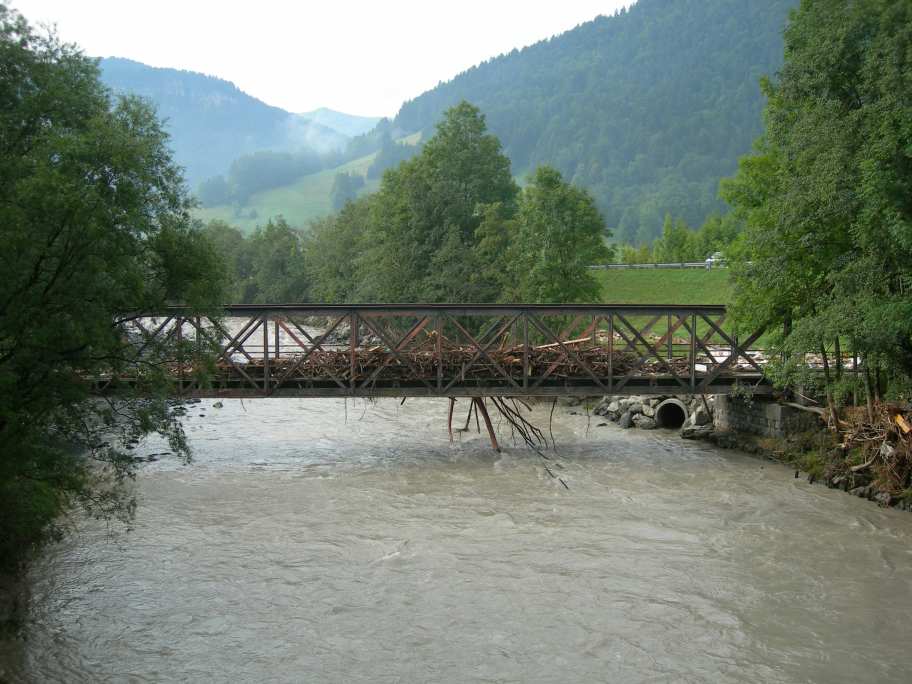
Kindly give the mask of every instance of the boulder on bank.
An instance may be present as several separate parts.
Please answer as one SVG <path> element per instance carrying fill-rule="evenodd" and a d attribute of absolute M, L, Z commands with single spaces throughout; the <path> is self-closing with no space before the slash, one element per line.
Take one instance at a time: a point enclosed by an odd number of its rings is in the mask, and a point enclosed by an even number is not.
<path fill-rule="evenodd" d="M 696 438 L 711 432 L 713 421 L 713 397 L 704 397 L 690 395 L 638 396 L 604 396 L 594 410 L 595 415 L 603 416 L 625 428 L 632 425 L 641 426 L 645 429 L 654 429 L 660 426 L 659 409 L 663 404 L 674 403 L 680 408 L 686 418 L 683 428 L 708 426 L 709 430 L 692 430 L 688 432 L 688 438 Z"/>
<path fill-rule="evenodd" d="M 656 421 L 652 418 L 642 414 L 634 416 L 633 421 L 637 428 L 647 430 L 657 429 Z"/>
<path fill-rule="evenodd" d="M 703 425 L 699 426 L 693 425 L 685 425 L 681 431 L 681 437 L 684 439 L 690 439 L 692 440 L 705 438 L 713 433 L 713 425 Z"/>

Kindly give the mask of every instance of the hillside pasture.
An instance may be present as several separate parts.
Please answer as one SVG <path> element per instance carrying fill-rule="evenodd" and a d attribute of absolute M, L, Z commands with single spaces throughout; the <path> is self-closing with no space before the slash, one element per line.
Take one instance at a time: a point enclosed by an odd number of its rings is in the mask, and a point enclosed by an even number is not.
<path fill-rule="evenodd" d="M 728 269 L 718 268 L 713 270 L 699 269 L 621 269 L 597 270 L 592 272 L 602 286 L 602 302 L 614 304 L 694 305 L 698 304 L 723 305 L 730 303 L 732 292 Z"/>

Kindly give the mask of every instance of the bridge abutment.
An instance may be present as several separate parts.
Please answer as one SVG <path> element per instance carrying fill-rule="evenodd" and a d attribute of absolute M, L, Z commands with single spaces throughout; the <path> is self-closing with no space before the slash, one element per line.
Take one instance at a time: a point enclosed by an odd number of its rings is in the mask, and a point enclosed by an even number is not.
<path fill-rule="evenodd" d="M 819 429 L 819 419 L 816 415 L 760 397 L 755 397 L 748 401 L 738 397 L 719 395 L 715 397 L 714 425 L 717 430 L 742 432 L 760 436 L 782 438 L 801 432 Z"/>

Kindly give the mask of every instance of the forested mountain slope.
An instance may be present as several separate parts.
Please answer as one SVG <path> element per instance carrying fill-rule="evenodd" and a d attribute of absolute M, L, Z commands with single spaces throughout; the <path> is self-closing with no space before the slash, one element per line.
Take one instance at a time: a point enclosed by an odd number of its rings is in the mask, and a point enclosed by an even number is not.
<path fill-rule="evenodd" d="M 186 168 L 187 177 L 192 187 L 208 177 L 225 173 L 234 160 L 244 155 L 263 150 L 288 152 L 304 150 L 321 153 L 338 150 L 344 147 L 350 136 L 302 116 L 271 106 L 243 92 L 230 82 L 190 71 L 156 68 L 126 59 L 108 58 L 100 62 L 103 82 L 115 91 L 133 93 L 146 97 L 155 103 L 160 116 L 167 120 L 166 127 L 172 137 L 171 144 L 177 162 Z"/>
<path fill-rule="evenodd" d="M 759 77 L 776 73 L 783 61 L 782 31 L 795 0 L 640 0 L 627 11 L 593 20 L 550 40 L 489 60 L 403 105 L 393 124 L 398 130 L 430 132 L 444 110 L 463 99 L 480 107 L 492 132 L 500 138 L 517 174 L 526 173 L 542 162 L 556 166 L 571 182 L 590 188 L 619 240 L 643 242 L 659 234 L 664 214 L 669 211 L 695 225 L 723 206 L 717 198 L 718 180 L 735 172 L 738 157 L 748 151 L 761 130 L 763 101 L 758 84 Z"/>

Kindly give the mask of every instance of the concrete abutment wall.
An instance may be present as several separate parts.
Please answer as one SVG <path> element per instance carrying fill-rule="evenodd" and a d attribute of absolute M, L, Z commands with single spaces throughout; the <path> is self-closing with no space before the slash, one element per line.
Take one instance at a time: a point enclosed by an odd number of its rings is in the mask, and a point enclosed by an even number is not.
<path fill-rule="evenodd" d="M 726 395 L 716 395 L 714 403 L 714 425 L 717 430 L 743 432 L 755 435 L 782 438 L 794 434 L 820 428 L 819 420 L 816 415 L 772 401 L 755 397 L 749 401 Z"/>

